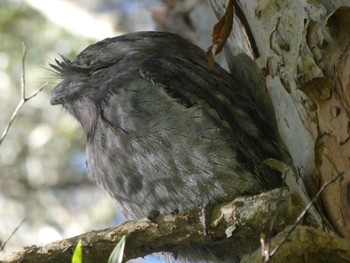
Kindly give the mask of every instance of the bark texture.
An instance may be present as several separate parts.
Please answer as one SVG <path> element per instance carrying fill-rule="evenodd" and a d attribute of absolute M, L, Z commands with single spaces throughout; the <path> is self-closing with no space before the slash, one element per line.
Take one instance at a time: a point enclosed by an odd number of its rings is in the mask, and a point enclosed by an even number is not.
<path fill-rule="evenodd" d="M 318 190 L 324 183 L 338 174 L 342 174 L 342 179 L 335 182 L 323 192 L 319 208 L 323 218 L 319 216 L 314 208 L 310 211 L 318 224 L 334 230 L 344 237 L 350 238 L 350 222 L 349 191 L 350 171 L 349 152 L 350 148 L 349 135 L 349 54 L 350 34 L 348 29 L 350 25 L 350 4 L 345 1 L 294 1 L 236 1 L 236 14 L 233 31 L 227 49 L 227 59 L 233 74 L 238 77 L 244 73 L 240 72 L 241 66 L 237 67 L 236 59 L 243 53 L 256 61 L 266 80 L 266 86 L 271 96 L 281 136 L 293 159 L 294 165 L 301 174 L 285 178 L 288 186 L 301 197 L 305 205 L 308 201 L 309 196 L 313 197 Z M 210 3 L 218 16 L 222 15 L 227 1 L 213 0 Z"/>
<path fill-rule="evenodd" d="M 123 223 L 117 227 L 104 230 L 94 231 L 65 240 L 61 240 L 43 247 L 32 246 L 10 256 L 6 262 L 69 262 L 79 239 L 83 244 L 83 262 L 106 262 L 110 253 L 123 235 L 127 236 L 124 261 L 133 258 L 141 257 L 154 252 L 179 250 L 177 248 L 196 245 L 201 246 L 217 243 L 225 244 L 229 238 L 235 245 L 231 248 L 236 250 L 237 257 L 241 257 L 245 253 L 253 252 L 259 245 L 260 233 L 264 233 L 268 236 L 283 230 L 285 226 L 293 224 L 296 218 L 301 211 L 301 207 L 297 205 L 287 189 L 277 189 L 255 196 L 238 198 L 231 202 L 218 205 L 206 211 L 197 210 L 174 216 L 158 217 L 155 223 L 145 218 L 137 221 L 130 221 Z M 272 219 L 269 215 L 274 215 Z"/>

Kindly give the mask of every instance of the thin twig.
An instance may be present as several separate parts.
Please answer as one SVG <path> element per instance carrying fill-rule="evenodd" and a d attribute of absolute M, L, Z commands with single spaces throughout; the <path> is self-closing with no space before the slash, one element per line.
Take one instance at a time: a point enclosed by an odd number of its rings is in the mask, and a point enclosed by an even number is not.
<path fill-rule="evenodd" d="M 21 221 L 12 232 L 6 240 L 7 241 L 5 241 L 1 244 L 0 251 L 4 250 L 5 247 L 14 234 L 16 233 L 19 228 L 23 223 L 26 219 L 27 218 L 23 218 Z"/>
<path fill-rule="evenodd" d="M 22 42 L 22 51 L 23 49 L 22 58 L 22 68 L 21 85 L 21 90 L 22 98 L 24 101 L 26 97 L 25 94 L 25 66 L 26 50 L 26 46 L 25 42 Z"/>
<path fill-rule="evenodd" d="M 308 211 L 315 202 L 316 204 L 316 202 L 323 191 L 326 187 L 335 181 L 345 173 L 338 173 L 338 175 L 332 178 L 325 183 L 323 185 L 314 197 L 298 217 L 292 227 L 287 233 L 287 234 L 279 244 L 271 251 L 270 255 L 270 259 L 277 251 L 286 241 L 296 227 Z"/>
<path fill-rule="evenodd" d="M 12 115 L 10 120 L 4 130 L 1 136 L 0 141 L 0 146 L 7 135 L 10 128 L 20 110 L 26 102 L 34 97 L 44 89 L 48 84 L 48 82 L 44 83 L 39 89 L 30 96 L 26 98 L 25 90 L 26 92 L 25 85 L 25 66 L 26 48 L 25 44 L 23 41 L 23 46 L 22 65 L 21 87 L 21 98 L 15 110 Z"/>
<path fill-rule="evenodd" d="M 260 237 L 261 251 L 261 255 L 263 259 L 263 263 L 264 263 L 268 262 L 269 258 L 269 241 L 267 240 L 267 236 L 263 233 L 261 233 Z"/>

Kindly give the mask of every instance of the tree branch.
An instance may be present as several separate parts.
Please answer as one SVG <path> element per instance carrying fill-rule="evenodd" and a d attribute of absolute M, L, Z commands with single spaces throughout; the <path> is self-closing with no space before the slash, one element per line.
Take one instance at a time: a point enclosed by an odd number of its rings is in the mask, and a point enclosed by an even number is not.
<path fill-rule="evenodd" d="M 123 235 L 127 235 L 124 260 L 141 257 L 151 253 L 164 251 L 168 252 L 175 251 L 182 247 L 212 245 L 230 241 L 234 250 L 237 244 L 237 255 L 241 256 L 249 251 L 250 247 L 259 247 L 259 237 L 261 232 L 271 235 L 282 230 L 287 226 L 293 223 L 303 208 L 295 205 L 289 191 L 283 188 L 255 196 L 238 198 L 231 202 L 218 205 L 203 214 L 203 210 L 199 209 L 173 216 L 159 216 L 154 223 L 145 218 L 137 221 L 129 221 L 121 224 L 117 227 L 97 231 L 93 231 L 74 237 L 52 243 L 42 247 L 32 246 L 10 256 L 9 262 L 69 262 L 75 247 L 80 239 L 83 244 L 83 257 L 84 263 L 93 262 L 105 262 L 114 247 Z M 203 217 L 210 218 L 208 225 L 203 223 Z M 245 244 L 247 251 L 242 251 L 240 244 Z M 274 224 L 270 224 L 273 217 Z"/>

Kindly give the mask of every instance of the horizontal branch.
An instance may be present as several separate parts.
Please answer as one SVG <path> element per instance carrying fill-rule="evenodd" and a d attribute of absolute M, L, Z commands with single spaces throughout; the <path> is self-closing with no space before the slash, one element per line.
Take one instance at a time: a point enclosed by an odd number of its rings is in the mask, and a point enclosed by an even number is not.
<path fill-rule="evenodd" d="M 97 231 L 93 231 L 74 237 L 52 243 L 42 247 L 34 246 L 28 247 L 21 251 L 11 254 L 8 260 L 12 262 L 70 262 L 74 249 L 80 239 L 83 244 L 83 257 L 84 263 L 93 262 L 105 262 L 114 247 L 123 235 L 127 235 L 124 260 L 145 256 L 153 252 L 171 252 L 185 247 L 211 245 L 211 244 L 230 241 L 234 250 L 235 244 L 247 244 L 246 248 L 259 247 L 260 234 L 264 232 L 266 236 L 282 231 L 287 226 L 292 224 L 303 209 L 295 205 L 289 191 L 283 188 L 258 195 L 249 197 L 240 197 L 231 202 L 218 205 L 207 211 L 200 209 L 183 213 L 178 215 L 160 216 L 153 222 L 145 218 L 137 221 L 131 221 L 125 222 L 116 227 Z M 240 257 L 249 251 L 241 251 L 243 246 L 239 245 L 240 249 L 236 253 Z M 208 218 L 207 224 L 203 219 Z"/>

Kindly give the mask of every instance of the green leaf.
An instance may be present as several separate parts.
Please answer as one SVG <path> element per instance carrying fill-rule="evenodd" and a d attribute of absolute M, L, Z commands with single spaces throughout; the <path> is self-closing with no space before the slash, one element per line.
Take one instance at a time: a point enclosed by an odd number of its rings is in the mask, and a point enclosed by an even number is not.
<path fill-rule="evenodd" d="M 81 240 L 80 240 L 77 245 L 74 252 L 72 259 L 72 263 L 81 263 L 83 262 L 82 255 L 83 253 L 82 244 Z"/>
<path fill-rule="evenodd" d="M 123 258 L 124 248 L 125 246 L 126 236 L 124 235 L 115 247 L 108 260 L 108 263 L 121 263 Z"/>

